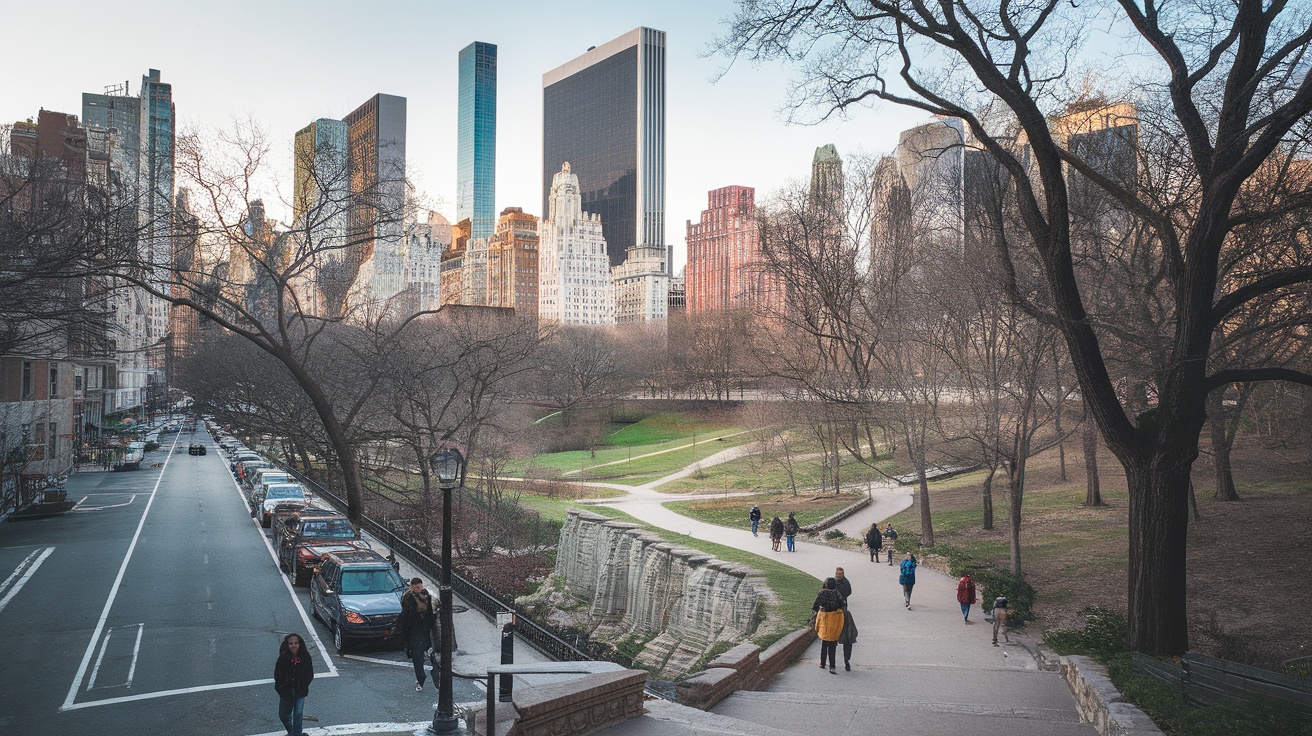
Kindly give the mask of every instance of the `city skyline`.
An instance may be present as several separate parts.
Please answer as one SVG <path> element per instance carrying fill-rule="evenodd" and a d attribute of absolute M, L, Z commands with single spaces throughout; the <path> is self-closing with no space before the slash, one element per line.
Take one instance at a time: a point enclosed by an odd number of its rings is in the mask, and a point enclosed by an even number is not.
<path fill-rule="evenodd" d="M 814 147 L 833 142 L 841 153 L 889 151 L 896 142 L 896 131 L 925 120 L 921 112 L 890 107 L 855 111 L 850 118 L 807 127 L 785 125 L 775 111 L 786 92 L 787 73 L 774 65 L 737 64 L 716 84 L 709 80 L 729 63 L 704 53 L 734 8 L 733 2 L 674 2 L 658 8 L 616 4 L 581 13 L 562 13 L 536 4 L 511 2 L 495 9 L 439 8 L 404 2 L 391 11 L 342 21 L 345 3 L 325 2 L 320 13 L 304 14 L 288 3 L 258 4 L 242 0 L 221 8 L 191 7 L 184 13 L 157 13 L 159 2 L 128 0 L 107 15 L 74 1 L 64 54 L 43 64 L 43 74 L 13 78 L 0 99 L 0 123 L 34 118 L 40 108 L 78 114 L 81 93 L 133 79 L 132 94 L 143 69 L 156 68 L 171 83 L 181 131 L 198 126 L 230 127 L 234 120 L 253 119 L 269 133 L 272 174 L 262 195 L 273 217 L 291 220 L 293 137 L 309 121 L 321 118 L 340 119 L 376 93 L 408 98 L 409 129 L 407 171 L 421 194 L 454 223 L 456 210 L 458 51 L 476 40 L 498 45 L 498 116 L 495 212 L 516 205 L 535 215 L 542 200 L 541 75 L 596 46 L 642 25 L 668 33 L 667 84 L 668 107 L 666 244 L 675 246 L 675 272 L 685 260 L 682 222 L 699 217 L 709 190 L 734 184 L 755 187 L 764 198 L 791 179 L 805 178 Z M 131 37 L 145 14 L 152 14 L 151 44 L 99 44 L 94 38 Z M 261 28 L 277 35 L 248 45 L 232 40 L 248 34 L 245 18 L 261 16 Z M 9 46 L 18 57 L 47 58 L 34 38 L 14 38 Z M 39 23 L 40 8 L 24 5 L 11 10 L 12 28 Z M 347 53 L 360 37 L 392 36 L 366 57 Z M 433 50 L 416 63 L 418 46 Z M 339 45 L 341 54 L 323 53 Z"/>

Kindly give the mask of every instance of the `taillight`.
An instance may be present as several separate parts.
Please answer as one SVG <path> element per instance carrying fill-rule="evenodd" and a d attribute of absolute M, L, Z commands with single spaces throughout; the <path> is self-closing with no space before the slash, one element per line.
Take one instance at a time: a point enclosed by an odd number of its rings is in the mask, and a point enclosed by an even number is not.
<path fill-rule="evenodd" d="M 347 622 L 355 624 L 362 624 L 366 623 L 364 618 L 359 614 L 353 611 L 346 611 L 344 616 Z"/>
<path fill-rule="evenodd" d="M 299 551 L 299 556 L 304 559 L 313 559 L 317 557 L 313 552 L 305 548 L 301 548 Z"/>

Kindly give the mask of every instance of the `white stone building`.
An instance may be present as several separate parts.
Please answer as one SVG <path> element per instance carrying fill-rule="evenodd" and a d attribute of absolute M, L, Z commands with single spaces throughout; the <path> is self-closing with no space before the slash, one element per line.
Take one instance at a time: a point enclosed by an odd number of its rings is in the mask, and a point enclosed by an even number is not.
<path fill-rule="evenodd" d="M 550 192 L 547 217 L 540 226 L 539 267 L 539 320 L 582 325 L 614 325 L 616 321 L 615 293 L 600 216 L 582 212 L 578 177 L 571 172 L 569 162 L 564 162 L 561 171 L 554 175 Z"/>
<path fill-rule="evenodd" d="M 664 320 L 668 317 L 668 301 L 671 279 L 667 267 L 667 249 L 656 247 L 634 247 L 628 249 L 626 261 L 611 270 L 616 296 L 616 314 L 618 323 L 650 322 Z"/>

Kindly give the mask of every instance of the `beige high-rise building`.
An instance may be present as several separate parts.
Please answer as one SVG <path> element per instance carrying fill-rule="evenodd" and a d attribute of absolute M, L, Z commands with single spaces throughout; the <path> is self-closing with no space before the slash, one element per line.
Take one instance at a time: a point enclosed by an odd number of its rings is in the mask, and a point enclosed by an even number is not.
<path fill-rule="evenodd" d="M 496 224 L 495 232 L 488 245 L 486 266 L 487 280 L 487 306 L 510 307 L 515 309 L 517 314 L 536 317 L 538 313 L 538 285 L 539 219 L 517 207 L 508 207 L 501 212 Z"/>
<path fill-rule="evenodd" d="M 586 213 L 582 209 L 578 177 L 571 172 L 570 164 L 565 162 L 553 178 L 548 201 L 548 213 L 540 228 L 539 283 L 539 320 L 569 324 L 607 326 L 616 324 L 616 306 L 615 293 L 600 216 Z"/>

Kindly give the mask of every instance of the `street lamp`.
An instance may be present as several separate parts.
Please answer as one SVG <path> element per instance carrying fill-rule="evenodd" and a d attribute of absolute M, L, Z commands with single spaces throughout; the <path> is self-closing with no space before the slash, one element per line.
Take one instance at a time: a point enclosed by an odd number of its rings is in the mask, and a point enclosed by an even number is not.
<path fill-rule="evenodd" d="M 452 553 L 451 491 L 463 480 L 464 454 L 454 447 L 447 446 L 430 458 L 430 466 L 436 476 L 443 495 L 441 582 L 439 587 L 440 657 L 438 678 L 439 701 L 430 729 L 434 734 L 449 734 L 458 732 L 459 722 L 455 716 L 452 688 L 452 646 L 453 640 L 451 575 Z"/>

